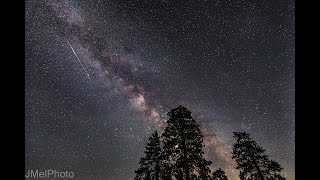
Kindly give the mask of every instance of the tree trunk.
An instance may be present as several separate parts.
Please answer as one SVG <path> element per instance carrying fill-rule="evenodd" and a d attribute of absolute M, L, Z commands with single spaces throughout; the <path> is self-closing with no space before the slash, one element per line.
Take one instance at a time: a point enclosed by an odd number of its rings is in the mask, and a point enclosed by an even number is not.
<path fill-rule="evenodd" d="M 253 161 L 254 165 L 258 172 L 258 176 L 259 175 L 261 180 L 264 180 L 264 178 L 258 165 L 255 158 L 252 154 L 251 149 L 249 149 L 249 154 L 251 157 Z"/>
<path fill-rule="evenodd" d="M 155 180 L 159 180 L 159 163 L 157 160 L 156 164 L 156 168 L 155 175 L 155 177 L 156 175 Z"/>
<path fill-rule="evenodd" d="M 182 124 L 183 122 L 182 127 L 183 127 L 182 130 L 181 135 L 182 133 L 182 144 L 183 148 L 184 162 L 184 167 L 186 175 L 186 180 L 190 180 L 190 175 L 188 161 L 187 152 L 186 141 L 184 132 L 185 128 L 184 119 L 182 119 Z"/>
<path fill-rule="evenodd" d="M 254 158 L 253 160 L 254 164 L 256 168 L 261 179 L 262 180 L 264 180 L 264 178 L 259 167 L 256 162 Z"/>
<path fill-rule="evenodd" d="M 190 175 L 188 161 L 187 153 L 187 149 L 185 144 L 185 140 L 183 137 L 183 142 L 184 156 L 184 160 L 185 170 L 186 176 L 186 180 L 190 180 Z"/>

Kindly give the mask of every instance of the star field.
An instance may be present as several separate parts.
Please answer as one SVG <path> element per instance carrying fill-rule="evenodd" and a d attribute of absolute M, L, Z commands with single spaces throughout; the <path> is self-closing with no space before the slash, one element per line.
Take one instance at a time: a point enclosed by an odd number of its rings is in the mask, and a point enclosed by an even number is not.
<path fill-rule="evenodd" d="M 128 1 L 99 0 L 61 1 L 56 0 L 34 1 L 26 1 L 25 50 L 25 116 L 25 169 L 52 169 L 73 171 L 77 179 L 97 179 L 120 180 L 132 179 L 149 137 L 154 130 L 162 130 L 166 126 L 167 112 L 179 105 L 186 106 L 200 125 L 204 136 L 206 157 L 213 162 L 212 169 L 224 168 L 229 179 L 239 179 L 235 164 L 231 157 L 231 147 L 234 141 L 232 131 L 246 131 L 265 149 L 267 154 L 284 168 L 283 175 L 289 180 L 294 180 L 295 156 L 295 102 L 294 55 L 295 47 L 294 16 L 295 4 L 291 0 L 273 1 L 263 0 L 259 2 L 248 0 L 227 1 L 211 0 L 190 0 L 181 2 L 162 0 L 142 1 L 144 0 Z"/>

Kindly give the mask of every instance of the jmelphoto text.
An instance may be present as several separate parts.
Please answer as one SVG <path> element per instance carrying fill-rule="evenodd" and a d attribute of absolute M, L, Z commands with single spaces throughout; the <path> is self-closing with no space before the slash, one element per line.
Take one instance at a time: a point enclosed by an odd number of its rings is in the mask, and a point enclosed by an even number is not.
<path fill-rule="evenodd" d="M 27 170 L 25 176 L 25 178 L 70 178 L 70 179 L 74 177 L 74 172 L 62 171 L 61 172 L 56 170 L 46 170 L 42 171 L 38 170 Z"/>

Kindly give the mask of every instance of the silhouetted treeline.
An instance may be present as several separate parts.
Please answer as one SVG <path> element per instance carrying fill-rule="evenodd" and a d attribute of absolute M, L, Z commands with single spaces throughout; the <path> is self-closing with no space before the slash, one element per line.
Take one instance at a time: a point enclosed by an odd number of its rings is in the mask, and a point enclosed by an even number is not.
<path fill-rule="evenodd" d="M 172 109 L 168 114 L 169 117 L 168 124 L 161 136 L 159 136 L 156 130 L 149 139 L 145 152 L 145 157 L 141 158 L 139 164 L 139 168 L 134 172 L 136 173 L 135 180 L 207 180 L 229 180 L 221 168 L 211 173 L 209 166 L 213 163 L 203 157 L 203 136 L 199 126 L 191 115 L 191 112 L 181 105 L 177 108 Z M 284 169 L 276 162 L 268 159 L 268 156 L 264 154 L 265 150 L 258 146 L 256 142 L 251 139 L 247 133 L 243 132 L 234 132 L 234 137 L 236 138 L 236 142 L 233 147 L 232 158 L 236 159 L 237 167 L 234 167 L 240 171 L 239 176 L 241 180 L 282 180 L 286 179 L 277 173 Z"/>
<path fill-rule="evenodd" d="M 261 147 L 253 140 L 251 139 L 249 134 L 245 132 L 234 132 L 234 137 L 236 138 L 236 142 L 233 146 L 233 153 L 232 151 L 233 156 L 232 158 L 236 159 L 237 167 L 235 168 L 240 170 L 240 176 L 239 174 L 240 179 L 265 180 L 284 180 L 286 179 L 277 173 L 283 170 L 283 169 L 278 163 L 274 161 L 269 159 L 267 155 L 264 154 L 265 150 Z"/>

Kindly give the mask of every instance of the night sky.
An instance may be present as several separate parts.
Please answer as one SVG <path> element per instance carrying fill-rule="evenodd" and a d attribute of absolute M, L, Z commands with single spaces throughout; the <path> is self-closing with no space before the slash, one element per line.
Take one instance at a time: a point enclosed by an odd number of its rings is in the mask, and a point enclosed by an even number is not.
<path fill-rule="evenodd" d="M 295 71 L 295 31 L 295 5 L 293 0 L 190 0 L 186 1 L 162 0 L 108 0 L 104 1 L 94 0 L 61 1 L 57 0 L 26 0 L 25 49 L 25 163 L 26 169 L 73 171 L 77 179 L 96 179 L 119 180 L 133 179 L 140 158 L 144 156 L 145 146 L 151 133 L 155 130 L 162 131 L 166 124 L 167 112 L 181 105 L 187 107 L 201 127 L 204 137 L 206 158 L 212 161 L 212 170 L 222 168 L 231 180 L 239 179 L 235 163 L 231 158 L 232 145 L 235 141 L 232 131 L 246 131 L 264 148 L 271 159 L 278 161 L 284 169 L 283 174 L 288 180 L 294 180 L 295 154 L 295 81 L 294 77 Z"/>

